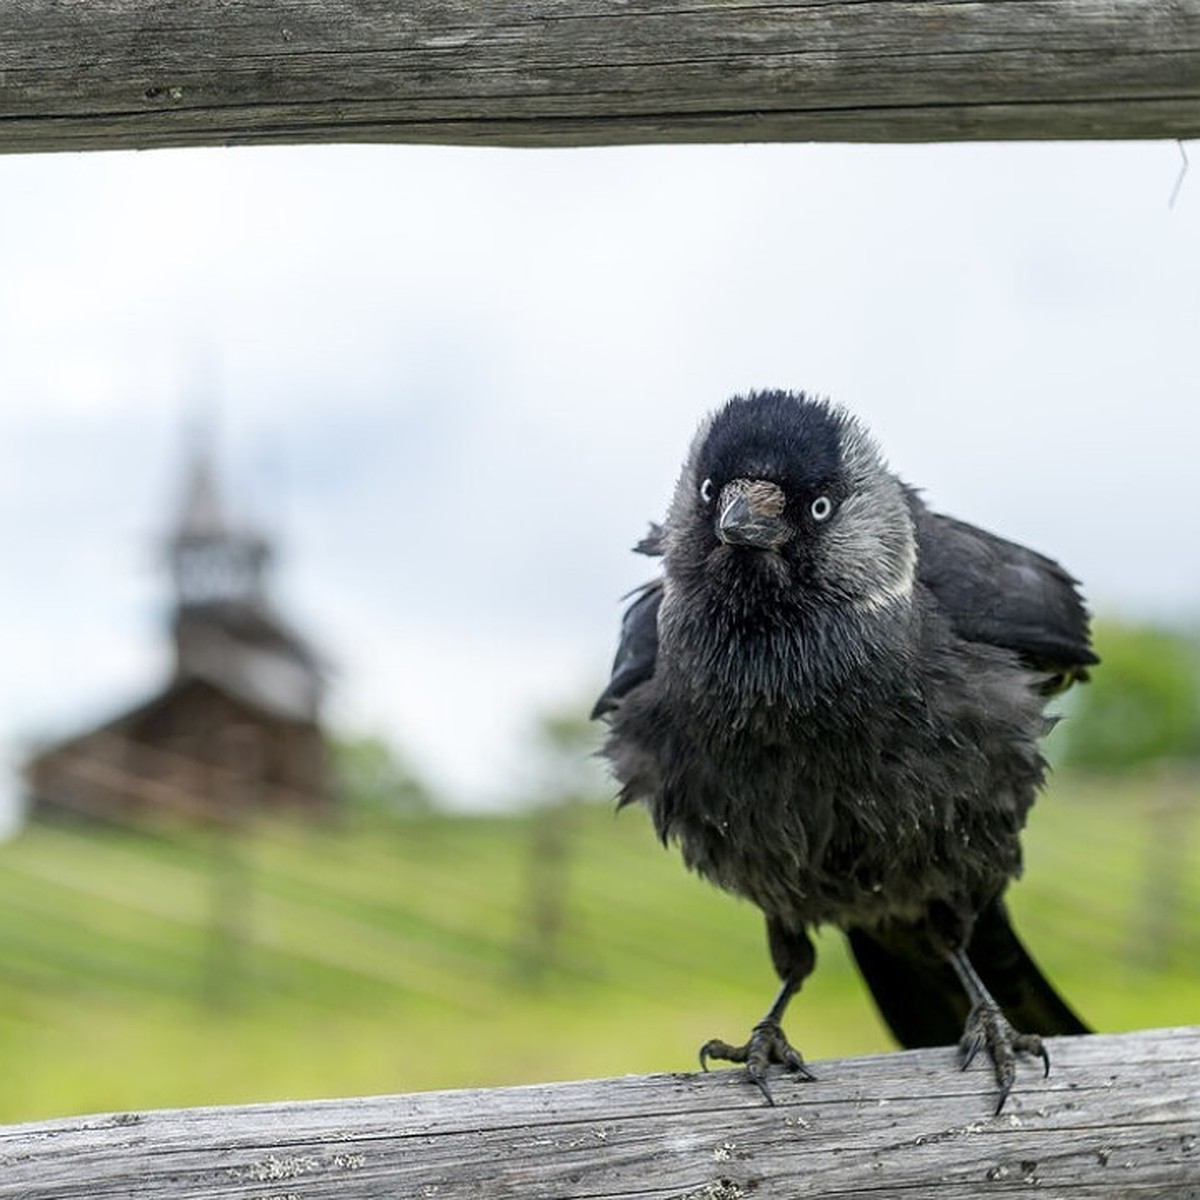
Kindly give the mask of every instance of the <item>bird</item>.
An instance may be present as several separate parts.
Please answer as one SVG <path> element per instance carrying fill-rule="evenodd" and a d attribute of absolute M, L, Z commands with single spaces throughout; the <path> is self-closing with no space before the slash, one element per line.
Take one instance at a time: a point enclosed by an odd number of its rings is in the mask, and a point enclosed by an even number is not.
<path fill-rule="evenodd" d="M 826 398 L 799 391 L 763 390 L 735 396 L 700 423 L 666 513 L 634 549 L 661 560 L 661 574 L 635 591 L 623 617 L 610 679 L 591 713 L 608 725 L 602 752 L 619 787 L 618 805 L 644 804 L 663 844 L 676 844 L 688 869 L 760 908 L 780 990 L 743 1044 L 712 1038 L 700 1048 L 700 1064 L 739 1063 L 770 1104 L 772 1066 L 808 1080 L 814 1075 L 782 1030 L 784 1012 L 816 965 L 813 931 L 826 925 L 842 931 L 882 1018 L 903 1047 L 955 1045 L 964 1070 L 984 1051 L 993 1066 L 1001 1112 L 1025 1057 L 1051 1068 L 1043 1037 L 1089 1030 L 1041 972 L 1013 929 L 1004 896 L 1022 868 L 1021 831 L 1048 769 L 1039 742 L 1055 722 L 1046 706 L 1098 663 L 1078 582 L 1050 557 L 928 508 L 918 491 L 892 472 L 861 421 Z"/>

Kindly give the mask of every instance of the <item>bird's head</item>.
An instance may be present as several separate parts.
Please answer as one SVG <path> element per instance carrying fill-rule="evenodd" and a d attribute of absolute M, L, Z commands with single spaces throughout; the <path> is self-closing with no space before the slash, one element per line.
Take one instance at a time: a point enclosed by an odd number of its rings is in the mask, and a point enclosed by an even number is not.
<path fill-rule="evenodd" d="M 723 587 L 751 578 L 773 580 L 800 601 L 847 603 L 868 612 L 910 597 L 916 562 L 915 534 L 903 486 L 887 469 L 867 432 L 846 411 L 800 393 L 773 391 L 735 397 L 709 418 L 698 432 L 680 477 L 664 533 L 668 575 Z"/>

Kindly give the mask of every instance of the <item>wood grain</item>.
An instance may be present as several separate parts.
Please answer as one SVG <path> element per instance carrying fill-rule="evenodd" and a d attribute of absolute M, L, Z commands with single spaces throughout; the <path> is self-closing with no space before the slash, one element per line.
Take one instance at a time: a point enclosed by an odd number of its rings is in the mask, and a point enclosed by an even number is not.
<path fill-rule="evenodd" d="M 747 1200 L 751 1197 L 935 1197 L 1019 1196 L 1200 1198 L 1200 1031 L 1198 1027 L 1050 1041 L 1055 1068 L 1047 1081 L 1033 1065 L 1024 1068 L 1004 1114 L 993 1117 L 994 1085 L 988 1070 L 957 1071 L 953 1050 L 937 1049 L 815 1064 L 817 1082 L 777 1081 L 777 1107 L 767 1107 L 738 1070 L 702 1075 L 663 1075 L 497 1089 L 69 1118 L 0 1129 L 0 1197 L 24 1200 L 335 1200 L 399 1197 L 547 1200 Z"/>
<path fill-rule="evenodd" d="M 570 146 L 655 142 L 840 141 L 1189 137 L 1200 134 L 1200 0 L 1051 0 L 779 2 L 745 0 L 355 0 L 6 0 L 0 24 L 0 151 L 107 149 L 240 143 L 413 142 L 521 146 Z"/>

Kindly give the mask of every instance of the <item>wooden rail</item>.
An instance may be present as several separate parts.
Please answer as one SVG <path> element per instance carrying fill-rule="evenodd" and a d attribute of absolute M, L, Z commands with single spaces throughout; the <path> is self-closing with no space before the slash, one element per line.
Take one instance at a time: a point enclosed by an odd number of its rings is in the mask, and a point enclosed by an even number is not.
<path fill-rule="evenodd" d="M 739 1070 L 344 1100 L 76 1117 L 0 1129 L 0 1197 L 25 1200 L 352 1200 L 398 1197 L 437 1200 L 603 1200 L 732 1200 L 844 1196 L 964 1198 L 992 1195 L 1069 1198 L 1136 1197 L 1176 1200 L 1200 1197 L 1200 1031 L 1197 1027 L 1050 1041 L 1054 1067 L 1049 1080 L 1027 1065 L 1002 1116 L 994 1117 L 994 1085 L 988 1069 L 957 1070 L 952 1049 L 937 1049 L 815 1064 L 817 1082 L 777 1081 L 777 1107 L 767 1107 Z M 487 1055 L 486 1029 L 447 1031 L 447 1036 L 472 1036 Z"/>
<path fill-rule="evenodd" d="M 107 149 L 244 143 L 411 142 L 529 146 L 748 141 L 936 141 L 976 139 L 1183 138 L 1200 135 L 1200 0 L 1038 0 L 1031 2 L 763 0 L 624 0 L 404 0 L 6 0 L 0 20 L 0 151 Z"/>

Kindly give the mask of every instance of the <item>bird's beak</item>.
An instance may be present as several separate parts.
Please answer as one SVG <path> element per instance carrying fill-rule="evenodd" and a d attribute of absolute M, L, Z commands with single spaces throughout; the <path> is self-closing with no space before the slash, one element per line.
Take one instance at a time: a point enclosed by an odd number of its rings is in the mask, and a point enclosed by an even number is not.
<path fill-rule="evenodd" d="M 776 550 L 792 537 L 792 531 L 782 517 L 786 498 L 777 484 L 763 480 L 739 480 L 732 481 L 723 488 L 719 496 L 716 536 L 727 545 L 744 546 L 766 550 Z"/>

